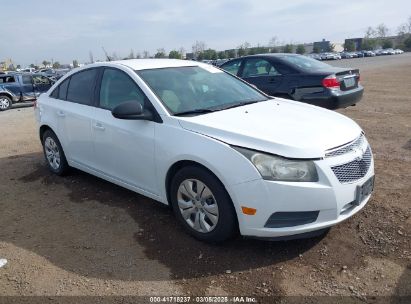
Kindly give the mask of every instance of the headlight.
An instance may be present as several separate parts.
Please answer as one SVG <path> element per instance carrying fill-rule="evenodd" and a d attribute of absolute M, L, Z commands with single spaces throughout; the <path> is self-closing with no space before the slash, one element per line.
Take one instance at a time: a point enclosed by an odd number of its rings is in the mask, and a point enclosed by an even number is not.
<path fill-rule="evenodd" d="M 238 147 L 232 147 L 249 159 L 254 165 L 260 173 L 263 178 L 267 180 L 282 181 L 305 182 L 314 182 L 318 181 L 318 176 L 314 161 L 294 160 L 285 158 Z"/>

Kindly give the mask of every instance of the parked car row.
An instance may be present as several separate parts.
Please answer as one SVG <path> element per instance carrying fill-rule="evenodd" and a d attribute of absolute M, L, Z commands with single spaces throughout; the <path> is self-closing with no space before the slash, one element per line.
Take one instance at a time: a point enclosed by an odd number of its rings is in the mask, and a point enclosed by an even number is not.
<path fill-rule="evenodd" d="M 20 73 L 39 74 L 41 74 L 48 77 L 53 80 L 56 81 L 66 74 L 66 73 L 70 71 L 70 69 L 60 69 L 46 68 L 37 70 L 33 68 L 28 68 L 18 71 Z"/>
<path fill-rule="evenodd" d="M 353 105 L 359 102 L 363 94 L 363 88 L 360 84 L 360 74 L 358 69 L 351 69 L 334 67 L 322 62 L 319 62 L 306 56 L 294 54 L 280 54 L 265 54 L 248 56 L 228 61 L 221 66 L 221 68 L 241 78 L 255 86 L 268 95 L 280 97 L 294 100 L 319 106 L 330 109 L 334 109 L 346 107 Z"/>
<path fill-rule="evenodd" d="M 314 54 L 307 54 L 308 57 L 318 60 L 332 60 L 349 59 L 354 58 L 371 57 L 383 55 L 391 55 L 402 54 L 403 52 L 402 50 L 398 49 L 394 49 L 390 48 L 392 49 L 382 49 L 373 51 L 367 50 L 352 52 L 346 52 L 346 51 L 338 53 L 339 52 L 327 52 L 318 54 L 312 53 Z"/>

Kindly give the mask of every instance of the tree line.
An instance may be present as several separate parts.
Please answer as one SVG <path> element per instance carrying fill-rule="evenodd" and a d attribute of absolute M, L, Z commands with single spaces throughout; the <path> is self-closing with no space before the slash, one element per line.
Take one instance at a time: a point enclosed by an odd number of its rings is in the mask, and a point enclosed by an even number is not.
<path fill-rule="evenodd" d="M 393 40 L 389 38 L 390 32 L 389 28 L 383 23 L 382 23 L 374 27 L 369 26 L 365 32 L 361 45 L 361 50 L 373 50 L 380 46 L 384 49 L 393 48 L 394 46 Z M 397 42 L 395 46 L 396 47 L 407 51 L 411 51 L 411 15 L 406 22 L 400 25 L 397 29 L 396 34 L 396 38 Z M 356 51 L 355 44 L 352 40 L 348 40 L 344 45 L 344 49 L 347 51 Z"/>
<path fill-rule="evenodd" d="M 275 36 L 270 39 L 268 46 L 252 46 L 247 41 L 233 49 L 220 51 L 207 47 L 206 43 L 202 41 L 196 41 L 192 46 L 191 54 L 193 58 L 189 59 L 204 60 L 212 60 L 233 58 L 250 55 L 265 53 L 289 53 L 306 54 L 306 49 L 304 44 L 297 44 L 289 43 L 280 45 L 278 38 Z M 392 39 L 389 39 L 390 29 L 383 23 L 374 27 L 369 26 L 365 32 L 362 42 L 361 50 L 372 50 L 379 46 L 383 48 L 390 48 L 394 47 Z M 107 55 L 107 60 L 133 59 L 148 58 L 161 58 L 184 59 L 187 51 L 182 47 L 167 52 L 165 48 L 160 48 L 153 54 L 146 50 L 139 52 L 135 52 L 131 49 L 129 55 L 125 57 L 119 57 L 114 51 L 111 55 Z M 411 15 L 407 20 L 396 29 L 397 41 L 396 47 L 407 51 L 411 51 Z M 43 67 L 51 67 L 55 69 L 63 67 L 58 61 L 52 63 L 46 60 L 41 63 Z M 355 45 L 353 41 L 348 40 L 344 45 L 345 51 L 355 51 Z M 90 63 L 95 61 L 92 52 L 89 52 Z M 78 60 L 73 60 L 72 67 L 79 67 Z M 327 52 L 334 52 L 334 45 L 331 44 Z M 311 53 L 320 53 L 319 49 L 314 47 Z M 31 63 L 30 67 L 37 69 L 41 67 Z M 20 70 L 20 64 L 15 67 Z"/>

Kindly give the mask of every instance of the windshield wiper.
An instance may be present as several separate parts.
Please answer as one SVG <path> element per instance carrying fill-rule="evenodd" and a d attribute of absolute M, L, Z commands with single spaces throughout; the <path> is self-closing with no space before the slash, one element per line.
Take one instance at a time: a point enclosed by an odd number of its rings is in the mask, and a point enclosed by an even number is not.
<path fill-rule="evenodd" d="M 259 102 L 265 101 L 267 100 L 263 100 L 257 99 L 259 100 L 251 100 L 239 102 L 232 104 L 226 105 L 210 108 L 201 109 L 197 109 L 181 112 L 175 113 L 174 116 L 181 116 L 193 114 L 202 114 L 214 112 L 243 106 Z"/>
<path fill-rule="evenodd" d="M 193 114 L 202 114 L 209 113 L 217 111 L 218 110 L 210 109 L 196 109 L 192 110 L 186 111 L 175 113 L 174 116 L 181 116 Z"/>

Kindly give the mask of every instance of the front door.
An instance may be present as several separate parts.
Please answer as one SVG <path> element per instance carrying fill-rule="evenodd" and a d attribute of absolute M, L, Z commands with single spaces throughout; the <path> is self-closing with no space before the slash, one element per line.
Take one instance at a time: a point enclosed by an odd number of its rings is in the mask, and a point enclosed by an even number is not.
<path fill-rule="evenodd" d="M 154 152 L 155 122 L 142 120 L 124 120 L 113 117 L 111 111 L 116 106 L 126 101 L 133 101 L 141 103 L 144 109 L 149 102 L 147 98 L 132 78 L 123 71 L 113 68 L 105 68 L 102 75 L 99 99 L 99 106 L 96 110 L 96 114 L 92 122 L 92 127 L 95 155 L 95 168 L 99 171 L 128 185 L 150 193 L 156 195 L 160 192 L 157 185 L 155 167 Z"/>
<path fill-rule="evenodd" d="M 240 76 L 246 81 L 256 86 L 265 93 L 269 95 L 275 95 L 279 86 L 281 85 L 282 79 L 283 77 L 268 60 L 260 58 L 249 58 L 245 60 L 243 68 Z"/>

